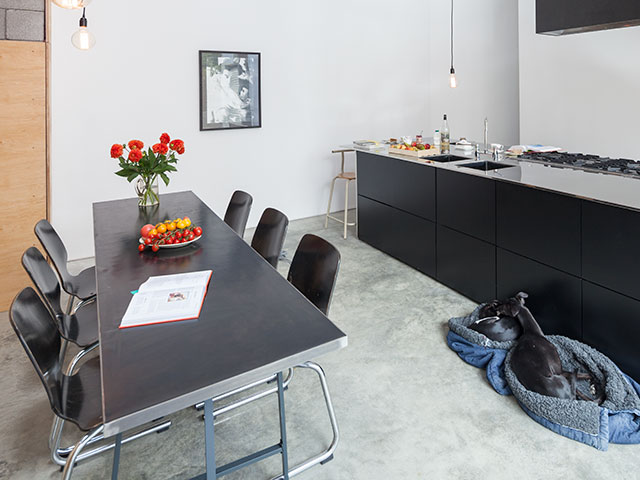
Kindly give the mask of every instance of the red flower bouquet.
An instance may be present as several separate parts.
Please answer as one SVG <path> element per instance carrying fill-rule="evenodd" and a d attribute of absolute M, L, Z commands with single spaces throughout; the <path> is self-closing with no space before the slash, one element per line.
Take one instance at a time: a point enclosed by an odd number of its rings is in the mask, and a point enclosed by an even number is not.
<path fill-rule="evenodd" d="M 119 176 L 124 177 L 130 182 L 137 178 L 135 187 L 139 198 L 139 206 L 149 206 L 159 203 L 158 188 L 158 177 L 162 178 L 166 186 L 170 183 L 167 173 L 177 171 L 176 164 L 178 160 L 176 156 L 185 153 L 184 141 L 176 139 L 172 140 L 166 132 L 159 137 L 160 142 L 155 144 L 145 151 L 143 142 L 139 140 L 132 140 L 125 144 L 115 144 L 111 147 L 110 156 L 119 160 L 120 170 L 114 173 Z M 125 152 L 128 152 L 125 159 Z"/>

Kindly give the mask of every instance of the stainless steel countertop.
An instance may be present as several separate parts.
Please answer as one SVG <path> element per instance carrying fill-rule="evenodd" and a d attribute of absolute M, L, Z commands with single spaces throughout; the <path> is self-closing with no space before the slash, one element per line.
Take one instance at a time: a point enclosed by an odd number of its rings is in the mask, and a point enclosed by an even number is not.
<path fill-rule="evenodd" d="M 569 195 L 576 197 L 628 208 L 640 211 L 640 179 L 604 173 L 579 170 L 565 167 L 545 165 L 535 162 L 507 157 L 499 162 L 510 165 L 511 167 L 486 172 L 463 167 L 462 164 L 474 161 L 474 155 L 472 150 L 463 150 L 452 147 L 450 154 L 467 157 L 467 160 L 446 163 L 423 159 L 410 157 L 382 151 L 370 151 L 353 148 L 357 151 L 384 156 L 395 159 L 459 172 L 482 177 L 498 180 Z M 488 154 L 480 154 L 480 160 L 492 160 L 492 156 Z"/>

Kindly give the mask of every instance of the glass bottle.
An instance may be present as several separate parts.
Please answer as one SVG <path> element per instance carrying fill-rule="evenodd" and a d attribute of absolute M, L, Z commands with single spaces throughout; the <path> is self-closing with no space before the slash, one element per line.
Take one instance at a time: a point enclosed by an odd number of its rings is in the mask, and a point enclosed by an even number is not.
<path fill-rule="evenodd" d="M 446 113 L 444 114 L 443 123 L 442 127 L 440 131 L 441 137 L 441 153 L 446 154 L 450 153 L 450 134 L 448 122 Z"/>

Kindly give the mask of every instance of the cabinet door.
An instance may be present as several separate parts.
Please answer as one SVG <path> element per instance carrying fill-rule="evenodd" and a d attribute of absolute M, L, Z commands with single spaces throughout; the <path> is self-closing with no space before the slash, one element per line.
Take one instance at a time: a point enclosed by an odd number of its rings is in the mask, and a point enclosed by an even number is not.
<path fill-rule="evenodd" d="M 40 220 L 47 217 L 47 179 L 46 126 L 47 122 L 46 107 L 46 73 L 47 65 L 46 44 L 42 42 L 12 41 L 1 40 L 0 46 L 0 167 L 2 174 L 0 197 L 5 225 L 11 225 L 10 229 L 0 228 L 3 234 L 0 243 L 0 270 L 2 274 L 0 281 L 0 311 L 7 310 L 15 295 L 30 282 L 21 264 L 21 256 L 28 247 L 39 245 L 33 231 L 34 225 Z M 4 10 L 0 10 L 0 14 L 4 15 Z"/>
<path fill-rule="evenodd" d="M 545 334 L 557 334 L 580 340 L 582 335 L 581 320 L 581 279 L 516 254 L 497 248 L 497 295 L 501 300 L 512 296 L 521 291 L 525 292 L 529 295 L 526 304 L 540 325 Z"/>
<path fill-rule="evenodd" d="M 496 246 L 450 229 L 438 224 L 437 229 L 437 280 L 478 303 L 494 300 L 496 293 L 496 274 L 495 270 L 496 254 Z"/>
<path fill-rule="evenodd" d="M 437 169 L 437 223 L 475 237 L 495 245 L 495 181 L 468 174 L 441 169 Z"/>
<path fill-rule="evenodd" d="M 430 166 L 368 153 L 357 152 L 357 172 L 358 194 L 435 222 L 435 168 Z"/>
<path fill-rule="evenodd" d="M 640 212 L 599 204 L 595 202 L 584 201 L 582 215 L 583 230 L 582 243 L 582 252 L 583 278 L 618 292 L 640 299 L 640 283 L 639 279 L 640 265 L 640 257 L 637 252 L 637 245 L 640 240 Z"/>
<path fill-rule="evenodd" d="M 497 182 L 497 245 L 509 250 L 576 276 L 581 275 L 580 240 L 581 209 L 580 200 L 566 196 L 502 182 Z"/>
<path fill-rule="evenodd" d="M 638 340 L 640 336 L 640 301 L 625 296 L 583 280 L 583 315 L 584 341 L 609 357 L 618 365 L 623 372 L 633 377 L 636 381 L 640 380 L 640 356 L 638 352 Z"/>
<path fill-rule="evenodd" d="M 431 222 L 359 195 L 358 200 L 358 235 L 361 240 L 430 276 L 435 278 L 435 224 Z"/>

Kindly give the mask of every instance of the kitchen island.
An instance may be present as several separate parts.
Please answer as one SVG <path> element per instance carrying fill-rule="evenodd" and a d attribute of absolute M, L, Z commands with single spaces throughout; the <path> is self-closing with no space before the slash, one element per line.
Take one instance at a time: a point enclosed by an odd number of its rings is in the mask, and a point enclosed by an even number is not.
<path fill-rule="evenodd" d="M 491 170 L 469 168 L 473 156 L 452 149 L 453 157 L 412 158 L 385 152 L 357 151 L 358 235 L 361 240 L 413 267 L 477 302 L 506 298 L 522 290 L 530 295 L 527 303 L 546 334 L 558 334 L 584 341 L 611 357 L 625 373 L 640 380 L 640 359 L 635 342 L 640 335 L 640 256 L 635 245 L 640 239 L 640 178 L 563 168 L 508 158 Z M 481 155 L 480 161 L 490 160 L 489 156 Z"/>

